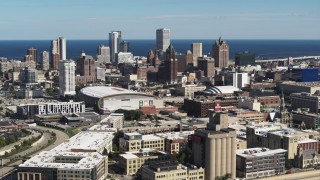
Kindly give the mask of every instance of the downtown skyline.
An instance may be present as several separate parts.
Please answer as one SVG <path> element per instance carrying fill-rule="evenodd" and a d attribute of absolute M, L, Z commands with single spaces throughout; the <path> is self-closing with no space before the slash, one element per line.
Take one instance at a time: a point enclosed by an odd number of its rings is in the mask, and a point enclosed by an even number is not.
<path fill-rule="evenodd" d="M 201 1 L 172 1 L 164 0 L 160 2 L 143 0 L 139 1 L 131 1 L 127 0 L 119 2 L 81 0 L 77 1 L 71 0 L 66 2 L 61 0 L 53 1 L 40 1 L 4 0 L 0 2 L 1 9 L 0 34 L 0 40 L 23 40 L 30 39 L 34 40 L 51 39 L 59 35 L 65 36 L 69 39 L 107 39 L 109 31 L 116 30 L 121 30 L 124 34 L 123 39 L 155 39 L 155 29 L 164 28 L 169 28 L 171 31 L 171 39 L 212 39 L 221 36 L 226 39 L 320 39 L 320 35 L 317 30 L 320 26 L 317 22 L 320 16 L 317 12 L 317 8 L 320 3 L 319 1 L 309 0 L 305 1 L 299 0 L 288 1 L 290 0 L 277 1 L 273 0 L 266 2 L 256 1 L 250 0 L 243 2 L 231 0 L 226 2 L 212 1 L 205 0 Z"/>

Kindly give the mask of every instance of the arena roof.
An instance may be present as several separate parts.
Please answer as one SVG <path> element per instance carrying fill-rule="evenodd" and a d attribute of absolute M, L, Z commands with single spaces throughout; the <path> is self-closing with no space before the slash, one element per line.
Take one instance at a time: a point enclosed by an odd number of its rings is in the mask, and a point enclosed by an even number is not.
<path fill-rule="evenodd" d="M 238 88 L 233 86 L 212 86 L 214 87 L 210 87 L 203 91 L 204 92 L 212 94 L 231 94 L 235 92 L 233 91 L 242 91 Z"/>
<path fill-rule="evenodd" d="M 80 92 L 85 95 L 98 98 L 101 98 L 109 96 L 123 95 L 127 94 L 134 95 L 138 95 L 151 96 L 143 93 L 137 92 L 122 88 L 118 87 L 104 86 L 89 86 L 91 87 L 86 87 L 81 89 Z"/>

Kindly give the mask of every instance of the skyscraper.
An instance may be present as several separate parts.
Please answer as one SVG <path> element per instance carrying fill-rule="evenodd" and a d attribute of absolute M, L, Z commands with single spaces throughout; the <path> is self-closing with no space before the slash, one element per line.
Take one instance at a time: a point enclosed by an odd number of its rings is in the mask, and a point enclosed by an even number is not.
<path fill-rule="evenodd" d="M 156 49 L 162 51 L 166 51 L 170 44 L 170 29 L 162 28 L 161 29 L 157 29 L 156 32 Z"/>
<path fill-rule="evenodd" d="M 252 53 L 248 51 L 243 51 L 245 52 L 239 52 L 235 54 L 235 65 L 238 66 L 255 65 L 255 53 Z"/>
<path fill-rule="evenodd" d="M 199 69 L 204 71 L 204 76 L 209 77 L 214 77 L 215 75 L 215 62 L 213 58 L 211 57 L 210 57 L 204 56 L 206 57 L 202 57 L 198 59 L 198 67 Z"/>
<path fill-rule="evenodd" d="M 120 51 L 121 34 L 121 31 L 111 31 L 109 34 L 109 45 L 110 49 L 111 63 L 114 63 L 115 65 L 117 58 L 117 53 L 121 52 Z"/>
<path fill-rule="evenodd" d="M 37 49 L 36 49 L 32 47 L 33 48 L 28 49 L 27 54 L 28 55 L 33 56 L 29 58 L 32 58 L 29 60 L 36 62 L 37 64 Z"/>
<path fill-rule="evenodd" d="M 95 71 L 96 67 L 95 64 L 95 60 L 92 56 L 88 55 L 86 55 L 83 51 L 77 61 L 76 72 L 81 76 L 95 76 Z"/>
<path fill-rule="evenodd" d="M 45 71 L 49 70 L 49 53 L 47 51 L 43 51 L 42 53 L 41 51 L 41 69 Z"/>
<path fill-rule="evenodd" d="M 130 52 L 130 43 L 127 41 L 122 41 L 120 44 L 120 52 Z"/>
<path fill-rule="evenodd" d="M 236 132 L 234 129 L 228 128 L 229 124 L 228 115 L 224 113 L 220 112 L 214 112 L 214 110 L 208 110 L 209 122 L 206 129 L 195 130 L 194 134 L 192 137 L 192 147 L 194 158 L 194 164 L 197 166 L 205 167 L 205 176 L 206 180 L 210 180 L 214 179 L 218 176 L 223 176 L 230 172 L 232 180 L 236 177 Z"/>
<path fill-rule="evenodd" d="M 76 66 L 73 60 L 69 59 L 71 60 L 60 60 L 59 75 L 59 82 L 60 96 L 63 97 L 72 96 L 76 95 L 75 86 L 75 70 Z"/>
<path fill-rule="evenodd" d="M 217 40 L 213 46 L 213 50 L 212 55 L 213 53 L 213 57 L 215 60 L 215 67 L 220 68 L 226 67 L 228 66 L 229 56 L 229 47 L 226 41 L 221 40 L 221 36 L 218 41 Z"/>
<path fill-rule="evenodd" d="M 191 46 L 191 50 L 193 54 L 193 64 L 194 66 L 198 66 L 198 62 L 196 61 L 198 61 L 198 57 L 202 57 L 202 43 L 192 43 Z"/>
<path fill-rule="evenodd" d="M 51 67 L 54 69 L 59 69 L 60 53 L 59 46 L 59 42 L 58 40 L 54 40 L 52 41 L 51 42 Z"/>
<path fill-rule="evenodd" d="M 98 49 L 98 52 L 97 61 L 101 63 L 101 62 L 106 63 L 110 63 L 110 48 L 108 46 L 100 45 Z"/>
<path fill-rule="evenodd" d="M 65 37 L 61 36 L 63 37 L 59 37 L 59 48 L 60 60 L 65 60 L 66 58 L 66 41 Z"/>

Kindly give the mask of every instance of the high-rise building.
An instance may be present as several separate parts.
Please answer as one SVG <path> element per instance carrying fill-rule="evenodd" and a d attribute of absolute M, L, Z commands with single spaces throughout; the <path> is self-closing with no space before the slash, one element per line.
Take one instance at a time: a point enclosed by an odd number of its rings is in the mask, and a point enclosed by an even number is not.
<path fill-rule="evenodd" d="M 170 44 L 170 29 L 162 28 L 161 29 L 157 29 L 156 32 L 156 49 L 162 51 L 166 51 Z"/>
<path fill-rule="evenodd" d="M 249 86 L 250 82 L 250 77 L 248 73 L 233 73 L 233 86 L 239 88 L 243 88 Z"/>
<path fill-rule="evenodd" d="M 59 43 L 58 40 L 52 40 L 51 43 L 51 54 L 50 52 L 51 58 L 51 67 L 54 69 L 59 69 L 60 53 L 59 47 Z"/>
<path fill-rule="evenodd" d="M 42 52 L 41 53 L 41 69 L 45 71 L 49 70 L 49 52 L 45 51 L 44 51 Z"/>
<path fill-rule="evenodd" d="M 235 65 L 238 66 L 255 65 L 255 54 L 248 51 L 246 51 L 242 52 L 236 53 L 235 58 Z"/>
<path fill-rule="evenodd" d="M 177 82 L 177 78 L 178 60 L 177 60 L 175 51 L 172 45 L 170 45 L 166 51 L 165 58 L 165 59 L 161 64 L 159 67 L 158 76 L 160 82 L 172 83 L 173 84 Z"/>
<path fill-rule="evenodd" d="M 214 179 L 219 176 L 223 176 L 230 172 L 232 180 L 236 177 L 236 132 L 234 129 L 228 128 L 229 124 L 228 115 L 221 112 L 215 113 L 214 110 L 208 110 L 209 122 L 206 129 L 202 129 L 196 130 L 192 138 L 192 147 L 194 158 L 194 164 L 198 167 L 205 167 L 205 179 L 210 180 Z"/>
<path fill-rule="evenodd" d="M 60 60 L 66 60 L 66 41 L 65 37 L 61 36 L 63 37 L 59 37 L 59 48 Z"/>
<path fill-rule="evenodd" d="M 203 56 L 205 57 L 200 57 L 198 60 L 198 67 L 199 69 L 204 71 L 204 76 L 209 77 L 214 77 L 215 75 L 215 60 L 211 57 Z"/>
<path fill-rule="evenodd" d="M 127 41 L 122 41 L 120 44 L 120 52 L 130 52 L 130 43 Z"/>
<path fill-rule="evenodd" d="M 192 43 L 191 45 L 191 49 L 193 56 L 193 64 L 194 66 L 198 66 L 197 62 L 198 58 L 198 57 L 202 57 L 202 43 Z"/>
<path fill-rule="evenodd" d="M 117 55 L 120 50 L 121 35 L 121 31 L 111 31 L 109 34 L 109 44 L 110 50 L 111 62 L 115 64 L 117 59 Z"/>
<path fill-rule="evenodd" d="M 36 49 L 32 47 L 33 48 L 28 49 L 27 54 L 28 55 L 32 56 L 31 57 L 31 61 L 37 62 L 37 49 Z"/>
<path fill-rule="evenodd" d="M 213 50 L 212 55 L 213 53 L 213 57 L 215 60 L 215 67 L 220 68 L 226 67 L 228 66 L 229 56 L 229 47 L 226 41 L 221 40 L 221 36 L 218 41 L 217 40 L 213 46 Z"/>
<path fill-rule="evenodd" d="M 101 62 L 106 63 L 110 63 L 110 48 L 108 46 L 100 45 L 98 49 L 98 52 L 97 61 L 101 63 Z"/>
<path fill-rule="evenodd" d="M 81 76 L 95 76 L 95 70 L 96 68 L 95 64 L 95 60 L 92 56 L 88 55 L 86 55 L 83 51 L 77 61 L 76 72 L 78 74 Z"/>
<path fill-rule="evenodd" d="M 73 60 L 69 59 L 71 60 L 60 60 L 59 71 L 59 80 L 60 96 L 64 97 L 68 96 L 72 96 L 76 95 L 75 86 L 75 72 L 76 66 Z"/>

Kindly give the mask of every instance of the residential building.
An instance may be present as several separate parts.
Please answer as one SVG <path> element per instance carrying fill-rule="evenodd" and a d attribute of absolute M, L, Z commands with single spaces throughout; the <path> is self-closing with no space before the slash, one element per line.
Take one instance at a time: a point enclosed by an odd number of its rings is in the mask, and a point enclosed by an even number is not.
<path fill-rule="evenodd" d="M 229 47 L 226 41 L 222 40 L 221 37 L 220 37 L 218 41 L 217 40 L 213 46 L 212 51 L 213 57 L 215 61 L 215 67 L 222 69 L 223 67 L 227 67 L 229 62 Z"/>
<path fill-rule="evenodd" d="M 231 179 L 234 179 L 236 176 L 236 132 L 234 129 L 228 128 L 229 124 L 228 114 L 220 112 L 217 113 L 213 110 L 208 110 L 209 122 L 206 129 L 199 130 L 195 130 L 194 134 L 192 137 L 192 147 L 194 164 L 199 167 L 205 167 L 205 179 L 210 180 L 214 179 L 219 176 L 223 176 L 228 173 L 232 174 L 231 175 Z"/>
<path fill-rule="evenodd" d="M 176 161 L 172 161 L 166 160 L 168 161 L 157 161 L 153 162 L 146 166 L 143 166 L 141 170 L 142 178 L 142 179 L 147 180 L 168 180 L 166 179 L 175 180 L 187 179 L 198 180 L 204 180 L 205 178 L 205 173 L 203 168 L 197 168 L 196 166 L 190 165 L 190 167 L 184 166 L 180 164 Z"/>
<path fill-rule="evenodd" d="M 66 54 L 66 38 L 62 36 L 63 37 L 59 37 L 59 48 L 60 60 L 65 60 L 67 59 Z"/>
<path fill-rule="evenodd" d="M 208 109 L 213 109 L 214 107 L 214 101 L 206 99 L 184 99 L 184 109 L 188 114 L 188 116 L 201 117 L 207 117 L 207 113 Z"/>
<path fill-rule="evenodd" d="M 183 131 L 179 132 L 173 132 L 161 133 L 157 133 L 156 135 L 165 139 L 165 152 L 169 153 L 170 154 L 179 154 L 179 153 L 184 151 L 187 147 L 187 142 L 188 144 L 189 139 L 194 132 L 195 131 Z"/>
<path fill-rule="evenodd" d="M 27 51 L 27 55 L 29 55 L 30 59 L 28 59 L 28 61 L 32 61 L 36 63 L 37 63 L 37 49 L 36 49 L 32 47 L 33 48 L 28 49 Z"/>
<path fill-rule="evenodd" d="M 99 44 L 98 52 L 97 61 L 101 63 L 110 63 L 110 48 L 108 46 L 100 45 Z"/>
<path fill-rule="evenodd" d="M 50 67 L 49 62 L 50 64 L 49 59 L 49 52 L 45 51 L 41 52 L 41 68 L 44 72 L 45 71 L 49 70 Z"/>
<path fill-rule="evenodd" d="M 165 52 L 171 43 L 170 42 L 170 29 L 164 28 L 160 28 L 162 29 L 157 29 L 156 32 L 156 49 L 164 52 L 164 50 Z"/>
<path fill-rule="evenodd" d="M 120 113 L 112 113 L 105 118 L 100 121 L 100 124 L 105 125 L 103 124 L 108 125 L 109 125 L 110 128 L 114 128 L 119 129 L 123 128 L 124 120 L 124 114 Z"/>
<path fill-rule="evenodd" d="M 273 176 L 277 175 L 282 174 L 285 172 L 285 156 L 286 150 L 282 149 L 273 149 L 273 150 L 266 148 L 251 148 L 249 149 L 244 149 L 238 150 L 236 151 L 237 173 L 237 177 L 248 179 L 255 179 L 263 177 Z"/>
<path fill-rule="evenodd" d="M 117 55 L 120 51 L 121 34 L 121 31 L 111 31 L 109 34 L 109 43 L 110 51 L 111 63 L 116 64 L 117 56 Z"/>
<path fill-rule="evenodd" d="M 176 53 L 174 48 L 171 44 L 166 51 L 165 58 L 165 59 L 161 64 L 159 67 L 158 72 L 158 81 L 165 83 L 169 83 L 173 84 L 177 83 L 177 71 L 178 67 L 177 66 L 177 62 Z"/>
<path fill-rule="evenodd" d="M 72 96 L 76 95 L 75 86 L 75 71 L 76 66 L 73 60 L 62 60 L 60 61 L 59 70 L 59 84 L 60 96 L 64 97 L 68 96 Z"/>
<path fill-rule="evenodd" d="M 95 60 L 92 56 L 88 55 L 86 55 L 83 51 L 77 61 L 76 69 L 76 73 L 80 75 L 81 76 L 95 76 L 96 72 L 95 74 L 96 69 Z"/>

